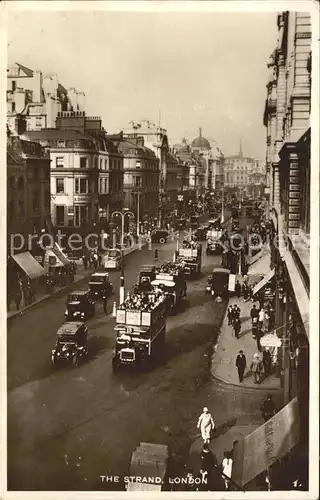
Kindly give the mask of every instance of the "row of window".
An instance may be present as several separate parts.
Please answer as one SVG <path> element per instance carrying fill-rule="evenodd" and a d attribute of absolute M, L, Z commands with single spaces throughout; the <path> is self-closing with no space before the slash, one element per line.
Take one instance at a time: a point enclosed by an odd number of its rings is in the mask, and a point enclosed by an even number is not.
<path fill-rule="evenodd" d="M 89 180 L 85 178 L 74 178 L 74 192 L 77 194 L 89 194 Z M 56 194 L 65 194 L 65 178 L 59 177 L 55 179 L 56 181 Z M 109 192 L 108 185 L 108 178 L 99 178 L 99 193 L 104 194 Z M 121 190 L 122 186 L 122 179 L 117 178 L 112 180 L 112 191 Z M 141 186 L 137 183 L 137 187 Z"/>
<path fill-rule="evenodd" d="M 121 160 L 119 159 L 114 159 L 110 158 L 109 161 L 111 171 L 112 169 L 119 170 L 121 169 Z M 56 168 L 64 168 L 65 166 L 65 157 L 56 157 Z M 89 163 L 87 157 L 80 157 L 80 169 L 84 169 L 88 168 Z M 108 160 L 100 157 L 100 161 L 99 166 L 100 170 L 107 170 L 108 168 Z M 94 159 L 94 168 L 98 168 L 98 159 L 96 156 Z M 59 142 L 63 142 L 58 140 L 58 147 L 62 147 L 60 146 L 62 145 L 59 146 Z"/>
<path fill-rule="evenodd" d="M 39 211 L 40 209 L 40 196 L 38 192 L 34 192 L 32 196 L 32 205 L 33 211 Z M 9 220 L 10 220 L 16 215 L 15 208 L 15 204 L 16 206 L 15 200 L 11 200 L 8 205 L 8 210 Z M 25 214 L 25 201 L 23 200 L 19 200 L 18 199 L 17 204 L 18 209 L 17 214 L 19 217 L 23 217 Z M 49 199 L 50 197 L 49 192 L 47 192 L 45 201 L 47 210 L 49 210 Z"/>
<path fill-rule="evenodd" d="M 88 206 L 73 206 L 70 211 L 68 209 L 68 225 L 78 227 L 87 223 L 88 221 Z M 65 212 L 66 207 L 63 205 L 55 205 L 55 221 L 58 226 L 65 226 Z"/>

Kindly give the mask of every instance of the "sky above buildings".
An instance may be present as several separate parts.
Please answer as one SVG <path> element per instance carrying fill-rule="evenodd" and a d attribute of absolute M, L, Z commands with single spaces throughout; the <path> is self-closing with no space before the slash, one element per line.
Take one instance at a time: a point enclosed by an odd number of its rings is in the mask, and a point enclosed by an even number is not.
<path fill-rule="evenodd" d="M 129 126 L 131 120 L 138 122 L 145 118 L 158 125 L 161 108 L 161 126 L 167 129 L 171 144 L 181 141 L 184 136 L 190 141 L 198 135 L 198 126 L 202 127 L 204 136 L 216 140 L 226 155 L 238 153 L 241 137 L 244 154 L 264 159 L 265 155 L 266 133 L 263 124 L 263 118 L 268 70 L 266 65 L 277 39 L 276 13 L 179 12 L 175 13 L 129 12 L 92 12 L 9 12 L 8 23 L 8 63 L 18 62 L 32 69 L 57 73 L 59 81 L 66 87 L 75 87 L 86 94 L 86 110 L 88 115 L 102 116 L 104 126 L 109 133 L 114 133 Z"/>

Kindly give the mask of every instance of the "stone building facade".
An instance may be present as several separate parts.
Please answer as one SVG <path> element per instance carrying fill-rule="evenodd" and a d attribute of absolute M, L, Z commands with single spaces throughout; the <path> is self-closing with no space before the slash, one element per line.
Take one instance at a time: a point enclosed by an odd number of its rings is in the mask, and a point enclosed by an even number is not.
<path fill-rule="evenodd" d="M 138 137 L 126 140 L 122 137 L 117 146 L 123 157 L 123 162 L 124 182 L 123 186 L 124 192 L 124 207 L 129 209 L 135 214 L 136 220 L 141 222 L 144 215 L 157 215 L 159 190 L 159 160 L 151 149 L 144 146 L 144 137 Z"/>
<path fill-rule="evenodd" d="M 51 212 L 53 225 L 58 228 L 76 228 L 85 232 L 93 230 L 99 224 L 106 224 L 112 211 L 123 209 L 123 157 L 112 141 L 108 139 L 101 125 L 101 119 L 97 117 L 87 117 L 84 112 L 68 112 L 59 112 L 56 122 L 56 128 L 25 132 L 29 138 L 40 142 L 50 152 L 51 164 Z"/>
<path fill-rule="evenodd" d="M 19 252 L 30 250 L 31 252 L 37 240 L 31 237 L 47 230 L 50 219 L 50 156 L 39 143 L 27 140 L 28 138 L 10 134 L 7 139 L 7 234 L 8 254 L 16 253 L 14 248 L 9 247 L 12 241 L 9 235 L 20 234 L 24 237 L 24 243 Z M 20 246 L 17 238 L 16 245 Z"/>
<path fill-rule="evenodd" d="M 310 224 L 310 121 L 311 99 L 311 13 L 295 12 L 280 13 L 277 18 L 278 34 L 278 43 L 268 63 L 270 71 L 264 117 L 264 122 L 267 132 L 267 179 L 270 196 L 270 216 L 273 228 L 272 261 L 275 270 L 276 284 L 276 319 L 278 336 L 282 336 L 281 359 L 281 370 L 286 404 L 297 394 L 300 404 L 300 415 L 303 434 L 299 450 L 307 464 L 308 442 L 309 366 L 309 341 L 311 333 L 309 326 L 310 260 L 309 244 Z"/>
<path fill-rule="evenodd" d="M 65 88 L 59 82 L 56 74 L 43 74 L 42 72 L 33 70 L 16 62 L 11 65 L 7 71 L 7 121 L 9 128 L 14 129 L 16 117 L 20 115 L 24 116 L 26 120 L 26 130 L 38 130 L 55 127 L 55 123 L 59 112 L 64 111 L 84 111 L 85 103 L 85 93 L 79 92 L 74 88 Z"/>

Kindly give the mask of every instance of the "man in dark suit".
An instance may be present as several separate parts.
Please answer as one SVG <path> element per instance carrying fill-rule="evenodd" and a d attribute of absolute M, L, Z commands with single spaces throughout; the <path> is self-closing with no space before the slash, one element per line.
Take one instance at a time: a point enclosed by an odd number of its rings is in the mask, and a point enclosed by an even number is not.
<path fill-rule="evenodd" d="M 240 350 L 238 356 L 237 354 L 236 362 L 236 366 L 238 370 L 239 380 L 240 384 L 243 381 L 245 369 L 246 367 L 246 358 L 242 350 Z"/>

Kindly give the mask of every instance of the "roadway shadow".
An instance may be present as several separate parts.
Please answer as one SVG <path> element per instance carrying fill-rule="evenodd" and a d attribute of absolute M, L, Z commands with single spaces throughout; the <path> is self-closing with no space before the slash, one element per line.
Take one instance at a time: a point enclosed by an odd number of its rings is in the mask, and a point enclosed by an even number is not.
<path fill-rule="evenodd" d="M 216 343 L 219 329 L 217 325 L 207 323 L 198 325 L 194 323 L 192 324 L 182 324 L 170 331 L 170 339 L 167 340 L 165 348 L 165 358 L 164 360 L 165 364 L 169 362 L 174 358 L 184 353 L 188 353 L 207 342 Z"/>
<path fill-rule="evenodd" d="M 241 331 L 240 330 L 239 339 L 252 332 L 251 328 L 248 329 Z"/>
<path fill-rule="evenodd" d="M 98 358 L 99 354 L 102 354 L 104 351 L 112 349 L 115 345 L 115 340 L 111 338 L 102 336 L 89 336 L 88 339 L 88 361 L 90 361 Z"/>
<path fill-rule="evenodd" d="M 250 316 L 246 316 L 244 317 L 240 317 L 241 324 L 242 323 L 243 323 L 252 319 L 251 318 Z"/>
<path fill-rule="evenodd" d="M 236 426 L 237 418 L 233 418 L 228 420 L 219 426 L 215 428 L 215 429 L 212 435 L 212 440 L 214 440 L 221 436 L 222 435 L 228 432 L 230 428 L 232 428 L 235 424 Z"/>

